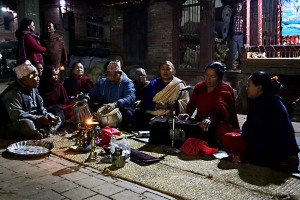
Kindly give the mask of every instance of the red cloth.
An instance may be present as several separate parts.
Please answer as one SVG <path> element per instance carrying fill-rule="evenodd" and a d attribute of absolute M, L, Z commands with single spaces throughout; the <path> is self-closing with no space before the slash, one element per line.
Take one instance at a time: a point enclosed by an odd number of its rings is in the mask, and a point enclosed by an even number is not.
<path fill-rule="evenodd" d="M 230 132 L 225 134 L 223 138 L 223 143 L 224 149 L 227 153 L 232 154 L 234 154 L 240 156 L 244 156 L 246 152 L 246 147 L 243 139 L 241 134 L 240 133 L 239 134 L 240 130 L 235 130 L 234 132 Z"/>
<path fill-rule="evenodd" d="M 214 153 L 218 152 L 218 149 L 216 148 L 210 148 L 208 144 L 206 144 L 208 143 L 202 140 L 200 140 L 197 145 L 199 149 L 203 152 L 208 155 L 214 154 Z"/>
<path fill-rule="evenodd" d="M 101 140 L 99 144 L 97 145 L 102 146 L 109 144 L 111 139 L 114 135 L 119 136 L 122 134 L 118 129 L 112 128 L 108 126 L 107 126 L 101 129 Z"/>
<path fill-rule="evenodd" d="M 199 140 L 200 139 L 192 138 L 188 138 L 182 145 L 180 148 L 180 150 L 184 153 L 188 155 L 196 155 L 198 154 L 200 150 L 197 145 Z"/>
<path fill-rule="evenodd" d="M 184 153 L 188 154 L 189 155 L 195 155 L 199 154 L 200 151 L 204 152 L 205 154 L 210 155 L 219 151 L 218 150 L 217 148 L 210 148 L 206 142 L 202 140 L 194 138 L 188 138 L 183 144 L 180 148 L 180 150 Z"/>

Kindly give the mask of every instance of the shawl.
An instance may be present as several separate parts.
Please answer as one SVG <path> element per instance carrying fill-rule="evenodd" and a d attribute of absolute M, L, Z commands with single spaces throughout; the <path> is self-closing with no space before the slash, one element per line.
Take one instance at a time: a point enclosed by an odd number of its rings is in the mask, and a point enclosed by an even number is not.
<path fill-rule="evenodd" d="M 89 92 L 94 86 L 93 82 L 92 81 L 89 76 L 84 75 L 78 80 L 76 79 L 72 76 L 68 78 L 64 81 L 64 86 L 68 95 L 68 96 L 72 96 L 75 97 L 81 93 L 85 94 Z"/>
<path fill-rule="evenodd" d="M 17 60 L 17 65 L 23 64 L 26 60 L 30 60 L 34 65 L 35 62 L 39 62 L 43 64 L 44 64 L 43 59 L 42 53 L 46 51 L 46 48 L 42 47 L 39 41 L 40 37 L 38 33 L 35 33 L 28 30 L 23 30 L 25 31 L 18 32 L 17 37 L 18 41 L 17 56 L 16 54 Z M 29 36 L 26 40 L 25 37 L 27 35 Z"/>
<path fill-rule="evenodd" d="M 54 65 L 58 67 L 62 66 L 60 65 L 68 61 L 67 51 L 65 46 L 63 37 L 59 34 L 57 33 L 54 33 L 50 34 L 42 35 L 41 40 L 42 45 L 46 47 L 47 49 L 44 55 L 44 58 L 45 66 L 50 65 Z"/>
<path fill-rule="evenodd" d="M 44 72 L 41 78 L 40 85 L 38 89 L 44 101 L 45 108 L 46 107 L 51 107 L 55 105 L 65 105 L 68 103 L 68 99 L 66 91 L 62 84 L 58 81 L 56 81 L 52 80 L 52 67 L 49 66 L 44 68 Z"/>
<path fill-rule="evenodd" d="M 161 90 L 155 94 L 153 98 L 152 99 L 153 103 L 162 102 L 175 101 L 179 93 L 179 89 L 185 86 L 186 85 L 184 81 L 178 78 L 173 76 L 173 77 L 172 81 Z M 183 91 L 178 101 L 179 109 L 179 113 L 183 113 L 189 100 L 189 95 L 187 91 Z M 158 110 L 146 110 L 147 113 L 157 116 L 158 115 L 165 115 L 170 114 L 171 110 L 169 109 L 160 109 Z M 154 83 L 153 85 L 149 86 L 149 90 L 151 90 L 151 86 L 154 87 L 152 86 L 156 87 Z"/>
<path fill-rule="evenodd" d="M 234 96 L 232 87 L 223 81 L 219 85 L 215 87 L 213 91 L 209 93 L 207 91 L 207 87 L 204 81 L 197 83 L 192 94 L 191 99 L 187 105 L 186 112 L 191 116 L 197 109 L 196 120 L 201 121 L 206 118 L 210 117 L 217 123 L 220 121 L 224 121 L 224 122 L 232 125 L 234 129 L 239 129 L 239 124 L 238 122 Z"/>
<path fill-rule="evenodd" d="M 280 98 L 277 96 L 264 93 L 257 98 L 249 100 L 249 110 L 247 115 L 247 119 L 242 128 L 242 136 L 246 145 L 248 159 L 253 163 L 264 164 L 273 164 L 280 163 L 295 155 L 299 152 L 299 148 L 296 143 L 294 130 L 285 106 L 283 104 Z"/>

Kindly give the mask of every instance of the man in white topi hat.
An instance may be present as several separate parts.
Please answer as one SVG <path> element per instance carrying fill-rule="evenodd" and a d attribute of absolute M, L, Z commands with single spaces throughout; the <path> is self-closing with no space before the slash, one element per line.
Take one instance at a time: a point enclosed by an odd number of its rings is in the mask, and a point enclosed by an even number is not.
<path fill-rule="evenodd" d="M 52 114 L 47 112 L 43 105 L 43 101 L 37 90 L 39 83 L 39 78 L 37 70 L 28 59 L 26 62 L 14 69 L 17 76 L 17 80 L 7 87 L 0 95 L 0 109 L 1 113 L 0 118 L 0 137 L 11 139 L 40 139 L 50 134 L 51 132 L 56 130 L 61 124 L 60 118 Z"/>

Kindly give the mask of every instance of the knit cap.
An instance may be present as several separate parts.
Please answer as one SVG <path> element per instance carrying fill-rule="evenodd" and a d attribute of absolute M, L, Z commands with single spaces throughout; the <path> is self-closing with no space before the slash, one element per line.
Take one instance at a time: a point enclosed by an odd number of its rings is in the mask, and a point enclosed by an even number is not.
<path fill-rule="evenodd" d="M 15 67 L 14 70 L 16 74 L 18 79 L 20 79 L 32 73 L 33 72 L 37 72 L 37 69 L 33 66 L 29 60 L 26 60 L 24 63 L 19 66 Z"/>

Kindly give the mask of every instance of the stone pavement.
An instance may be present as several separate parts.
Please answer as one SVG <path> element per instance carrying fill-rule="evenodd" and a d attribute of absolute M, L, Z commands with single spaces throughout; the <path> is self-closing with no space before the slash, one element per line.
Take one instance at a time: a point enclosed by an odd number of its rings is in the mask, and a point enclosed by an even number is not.
<path fill-rule="evenodd" d="M 49 158 L 45 157 L 32 159 L 9 159 L 10 156 L 5 151 L 5 149 L 0 149 L 0 199 L 7 200 L 13 199 L 16 200 L 34 200 L 32 199 L 42 200 L 46 199 L 65 200 L 70 199 L 75 200 L 79 200 L 83 199 L 87 200 L 91 200 L 95 199 L 100 200 L 112 199 L 129 200 L 151 199 L 160 200 L 168 200 L 175 199 L 172 197 L 144 187 L 119 179 L 102 175 L 98 170 L 80 165 L 52 155 Z"/>

